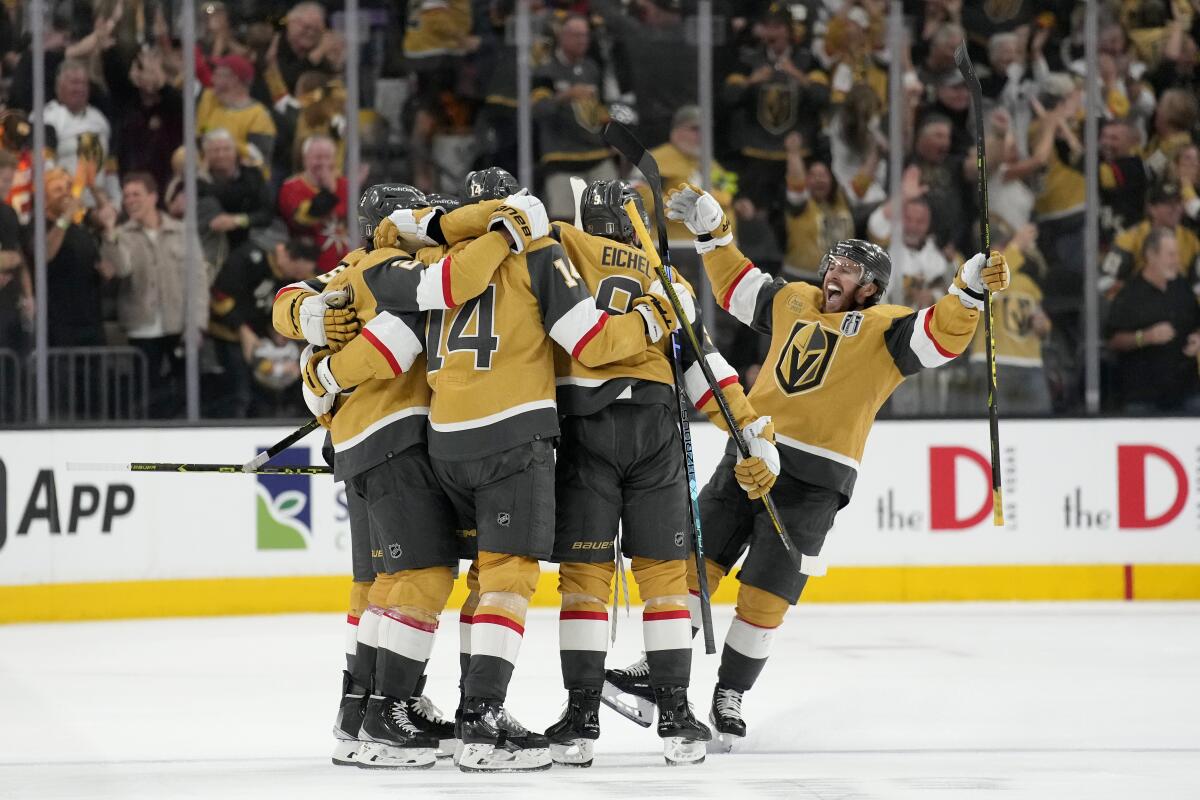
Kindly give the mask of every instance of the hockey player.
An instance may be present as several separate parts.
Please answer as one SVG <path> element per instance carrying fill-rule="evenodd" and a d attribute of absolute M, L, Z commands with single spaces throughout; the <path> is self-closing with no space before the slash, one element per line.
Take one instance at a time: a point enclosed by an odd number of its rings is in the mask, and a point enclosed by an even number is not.
<path fill-rule="evenodd" d="M 612 316 L 598 309 L 583 280 L 559 243 L 547 238 L 548 220 L 516 205 L 522 198 L 514 195 L 492 211 L 487 227 L 506 226 L 514 239 L 513 256 L 505 260 L 485 292 L 470 301 L 446 295 L 447 311 L 430 313 L 426 343 L 429 379 L 434 392 L 431 408 L 429 449 L 434 469 L 458 510 L 462 527 L 477 529 L 479 552 L 479 602 L 471 618 L 471 650 L 461 731 L 464 747 L 458 764 L 465 771 L 547 769 L 551 764 L 545 737 L 525 733 L 503 707 L 523 631 L 525 614 L 539 575 L 538 560 L 551 556 L 554 523 L 553 440 L 560 434 L 555 400 L 554 343 L 584 364 L 594 366 L 636 356 L 677 327 L 664 298 L 648 295 L 633 299 L 629 315 Z M 449 242 L 448 217 L 430 222 L 428 214 L 396 213 L 389 228 L 381 223 L 378 245 L 399 234 L 429 236 L 435 223 Z"/>
<path fill-rule="evenodd" d="M 599 735 L 599 709 L 608 636 L 606 605 L 614 573 L 614 541 L 621 524 L 621 551 L 632 560 L 633 573 L 644 601 L 642 628 L 649 666 L 649 682 L 659 713 L 658 731 L 668 764 L 701 763 L 711 732 L 693 717 L 687 698 L 691 661 L 691 636 L 687 598 L 687 560 L 690 550 L 688 495 L 671 362 L 663 347 L 655 347 L 628 359 L 595 368 L 586 367 L 559 350 L 556 366 L 562 431 L 556 473 L 557 526 L 553 560 L 560 562 L 560 656 L 568 703 L 564 716 L 546 731 L 556 763 L 587 767 L 592 763 L 593 742 Z M 627 313 L 633 300 L 644 293 L 661 290 L 623 206 L 631 199 L 641 211 L 641 198 L 622 180 L 600 180 L 589 185 L 579 203 L 583 232 L 565 223 L 551 225 L 551 235 L 560 241 L 602 309 L 613 314 Z M 714 349 L 708 355 L 708 362 L 725 387 L 736 417 L 746 426 L 755 418 L 732 369 Z M 714 416 L 720 417 L 698 367 L 689 356 L 683 377 L 690 400 Z M 675 284 L 680 299 L 692 300 L 687 287 Z"/>
<path fill-rule="evenodd" d="M 802 554 L 807 574 L 820 574 L 817 559 L 837 511 L 850 501 L 867 435 L 878 409 L 906 376 L 947 363 L 964 350 L 974 334 L 986 292 L 998 292 L 1009 286 L 1009 267 L 1001 254 L 977 254 L 963 265 L 944 298 L 920 311 L 878 303 L 889 282 L 891 266 L 887 253 L 874 244 L 854 239 L 838 242 L 821 260 L 820 287 L 771 277 L 757 268 L 733 245 L 729 223 L 715 198 L 685 183 L 668 197 L 667 216 L 684 223 L 693 234 L 717 299 L 736 319 L 771 338 L 769 354 L 748 399 L 763 416 L 744 431 L 752 457 L 739 460 L 733 442 L 701 496 L 709 590 L 713 592 L 736 561 L 749 550 L 742 568 L 735 617 L 726 636 L 710 718 L 725 750 L 747 733 L 740 705 L 765 665 L 774 636 L 789 606 L 797 602 L 808 578 L 793 567 L 758 499 L 770 489 L 796 549 Z M 609 673 L 609 679 L 629 689 L 636 667 Z M 692 593 L 698 596 L 698 581 L 693 573 L 688 578 Z"/>
<path fill-rule="evenodd" d="M 305 339 L 324 350 L 316 362 L 342 376 L 370 372 L 371 378 L 358 382 L 356 391 L 339 399 L 336 413 L 329 419 L 337 394 L 305 389 L 308 406 L 332 428 L 335 479 L 346 481 L 351 520 L 352 551 L 358 553 L 368 535 L 376 573 L 373 583 L 356 582 L 350 617 L 358 617 L 358 642 L 335 731 L 341 740 L 334 762 L 393 768 L 432 766 L 434 748 L 454 736 L 451 724 L 441 720 L 422 693 L 424 671 L 439 615 L 450 592 L 457 555 L 453 510 L 433 475 L 425 448 L 425 420 L 430 402 L 422 355 L 423 317 L 417 312 L 429 304 L 430 291 L 422 291 L 423 265 L 398 248 L 362 249 L 350 253 L 337 270 L 314 280 L 289 285 L 279 292 L 274 309 L 274 324 L 283 335 Z M 506 233 L 493 233 L 476 240 L 458 254 L 447 275 L 454 292 L 477 294 L 509 251 Z M 359 206 L 363 237 L 370 241 L 377 222 L 399 207 L 425 207 L 427 200 L 411 186 L 383 185 L 369 188 Z M 440 300 L 444 288 L 440 277 L 432 295 Z M 356 754 L 347 743 L 356 739 L 364 742 Z M 332 301 L 348 304 L 342 309 L 328 308 Z M 378 301 L 383 293 L 392 301 L 385 306 Z M 363 322 L 362 338 L 354 338 Z"/>

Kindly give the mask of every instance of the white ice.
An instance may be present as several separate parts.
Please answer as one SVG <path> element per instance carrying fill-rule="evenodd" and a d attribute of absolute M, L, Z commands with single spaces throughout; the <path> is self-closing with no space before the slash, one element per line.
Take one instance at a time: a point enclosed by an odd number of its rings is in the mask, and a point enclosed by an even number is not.
<path fill-rule="evenodd" d="M 330 765 L 331 724 L 339 690 L 343 622 L 335 614 L 36 625 L 0 627 L 0 798 L 375 798 L 504 798 L 695 797 L 864 798 L 1198 798 L 1200 785 L 1200 604 L 1127 604 L 1001 604 L 802 606 L 789 614 L 762 679 L 746 700 L 751 735 L 741 753 L 714 757 L 694 768 L 666 768 L 656 736 L 605 710 L 596 763 L 590 770 L 557 769 L 534 775 L 462 775 L 446 762 L 424 772 L 373 772 Z M 554 722 L 563 699 L 556 646 L 556 615 L 541 609 L 532 614 L 510 697 L 510 708 L 531 728 Z M 457 628 L 448 614 L 435 653 L 428 694 L 449 712 L 456 698 Z M 697 646 L 692 697 L 706 716 L 717 663 Z M 621 627 L 609 664 L 623 664 L 636 655 L 640 635 L 637 610 Z M 718 638 L 724 634 L 731 610 L 718 607 Z"/>

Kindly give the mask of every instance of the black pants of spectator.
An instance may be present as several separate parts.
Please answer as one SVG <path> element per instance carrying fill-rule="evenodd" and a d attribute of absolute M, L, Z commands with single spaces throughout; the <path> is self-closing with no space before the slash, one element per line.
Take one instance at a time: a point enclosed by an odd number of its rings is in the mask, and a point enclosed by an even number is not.
<path fill-rule="evenodd" d="M 149 417 L 153 419 L 165 419 L 177 417 L 183 409 L 184 389 L 184 361 L 181 351 L 181 334 L 174 334 L 159 337 L 143 338 L 131 338 L 128 344 L 142 352 L 146 360 L 149 389 L 148 408 Z"/>
<path fill-rule="evenodd" d="M 212 398 L 208 406 L 207 416 L 222 419 L 237 419 L 249 417 L 254 396 L 254 382 L 251 366 L 245 361 L 240 343 L 214 340 L 214 347 L 218 362 L 223 371 L 223 379 L 219 384 L 218 394 Z"/>

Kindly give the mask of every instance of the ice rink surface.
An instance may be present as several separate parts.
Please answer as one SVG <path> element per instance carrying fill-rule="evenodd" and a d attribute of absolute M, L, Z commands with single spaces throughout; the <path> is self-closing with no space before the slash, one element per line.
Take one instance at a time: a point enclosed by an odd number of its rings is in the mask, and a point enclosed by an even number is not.
<path fill-rule="evenodd" d="M 803 606 L 789 614 L 765 673 L 745 704 L 751 734 L 740 753 L 717 756 L 694 768 L 666 768 L 657 737 L 604 709 L 596 765 L 587 771 L 561 768 L 533 775 L 466 776 L 445 762 L 421 772 L 376 772 L 330 765 L 330 729 L 340 686 L 342 617 L 313 615 L 0 626 L 0 798 L 394 798 L 613 798 L 771 797 L 834 800 L 957 798 L 1200 798 L 1200 604 L 1138 604 L 1004 604 Z M 541 729 L 556 719 L 564 698 L 559 672 L 555 612 L 533 612 L 510 695 L 510 709 L 528 726 Z M 454 709 L 457 673 L 457 626 L 447 614 L 435 652 L 428 693 L 448 713 Z M 610 664 L 623 665 L 639 652 L 640 614 L 622 617 Z M 692 697 L 706 717 L 717 664 L 697 646 Z M 715 612 L 720 640 L 732 611 L 718 606 Z"/>

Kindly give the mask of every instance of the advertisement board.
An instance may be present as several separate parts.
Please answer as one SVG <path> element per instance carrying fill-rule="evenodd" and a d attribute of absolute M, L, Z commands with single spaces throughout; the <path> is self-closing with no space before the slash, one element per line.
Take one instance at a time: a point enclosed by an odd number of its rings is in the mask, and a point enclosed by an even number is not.
<path fill-rule="evenodd" d="M 1084 582 L 1112 588 L 1063 590 L 1061 596 L 1132 596 L 1133 569 L 1172 569 L 1169 596 L 1200 596 L 1200 429 L 1188 420 L 1007 421 L 1003 426 L 1002 461 L 1006 527 L 993 528 L 986 424 L 981 422 L 880 422 L 871 433 L 852 503 L 840 512 L 823 553 L 830 575 L 811 582 L 805 599 L 928 599 L 970 597 L 988 574 L 1003 584 L 1041 573 L 1056 587 L 1054 575 L 1088 575 Z M 68 462 L 186 461 L 240 463 L 289 432 L 285 427 L 244 428 L 32 431 L 0 434 L 0 597 L 33 608 L 57 585 L 133 587 L 147 582 L 223 580 L 225 590 L 243 580 L 329 577 L 332 587 L 348 572 L 350 539 L 344 487 L 327 476 L 168 474 L 67 470 Z M 708 424 L 693 426 L 698 475 L 703 486 L 721 458 L 725 436 Z M 276 459 L 275 464 L 320 464 L 320 434 L 314 434 Z M 921 574 L 921 592 L 879 597 L 879 585 L 912 583 Z M 939 593 L 933 586 L 955 575 L 957 588 Z M 979 597 L 1011 596 L 979 588 Z M 1004 574 L 966 571 L 1002 567 Z M 1074 572 L 1044 573 L 1047 568 L 1072 568 Z"/>

